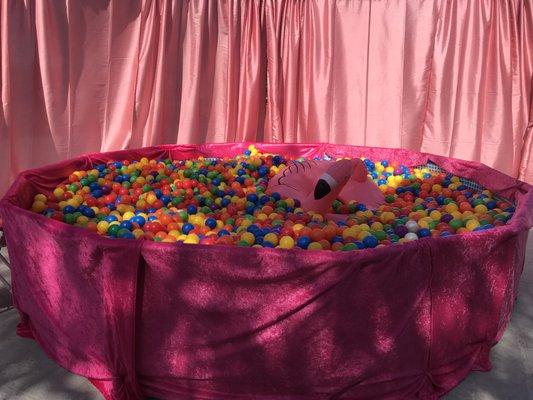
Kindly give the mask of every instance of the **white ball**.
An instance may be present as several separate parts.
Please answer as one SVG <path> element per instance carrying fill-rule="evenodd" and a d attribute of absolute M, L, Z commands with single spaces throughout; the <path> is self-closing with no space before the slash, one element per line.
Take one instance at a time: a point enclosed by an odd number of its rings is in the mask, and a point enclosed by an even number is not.
<path fill-rule="evenodd" d="M 417 232 L 419 228 L 419 227 L 417 222 L 413 220 L 408 220 L 405 225 L 409 232 Z"/>
<path fill-rule="evenodd" d="M 409 232 L 403 237 L 408 241 L 413 241 L 418 239 L 418 237 L 415 233 L 411 232 Z"/>

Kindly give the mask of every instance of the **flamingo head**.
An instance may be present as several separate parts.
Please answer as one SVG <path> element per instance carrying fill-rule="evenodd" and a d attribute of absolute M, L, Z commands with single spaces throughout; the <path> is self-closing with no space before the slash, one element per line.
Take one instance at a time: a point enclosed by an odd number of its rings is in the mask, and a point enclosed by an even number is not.
<path fill-rule="evenodd" d="M 313 195 L 315 200 L 321 199 L 333 192 L 340 191 L 342 188 L 348 181 L 352 175 L 356 166 L 355 161 L 350 159 L 342 159 L 344 160 L 339 160 L 332 164 L 319 178 L 315 186 Z"/>

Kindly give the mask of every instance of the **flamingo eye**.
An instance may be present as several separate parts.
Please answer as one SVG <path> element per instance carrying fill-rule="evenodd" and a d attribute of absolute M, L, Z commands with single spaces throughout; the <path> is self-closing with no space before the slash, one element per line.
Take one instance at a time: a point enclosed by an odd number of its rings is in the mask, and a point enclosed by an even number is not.
<path fill-rule="evenodd" d="M 319 179 L 315 187 L 314 194 L 315 201 L 316 200 L 318 200 L 324 197 L 331 192 L 331 188 L 327 181 L 323 179 Z"/>

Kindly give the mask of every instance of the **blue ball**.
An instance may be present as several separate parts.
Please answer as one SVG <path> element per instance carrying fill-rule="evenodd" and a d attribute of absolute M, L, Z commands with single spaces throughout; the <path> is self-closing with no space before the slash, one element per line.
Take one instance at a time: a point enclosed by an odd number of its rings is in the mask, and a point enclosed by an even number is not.
<path fill-rule="evenodd" d="M 132 223 L 136 223 L 140 226 L 142 226 L 144 225 L 146 221 L 145 218 L 139 215 L 135 215 L 137 216 L 132 217 L 130 221 L 134 222 Z"/>
<path fill-rule="evenodd" d="M 98 198 L 102 196 L 103 195 L 103 191 L 100 189 L 98 189 L 91 192 L 91 193 L 94 198 Z"/>
<path fill-rule="evenodd" d="M 245 150 L 244 153 L 244 155 L 249 156 L 251 155 L 251 151 L 249 150 Z"/>
<path fill-rule="evenodd" d="M 343 237 L 339 235 L 336 235 L 336 236 L 332 238 L 331 242 L 334 243 L 339 242 L 343 242 Z"/>
<path fill-rule="evenodd" d="M 355 244 L 356 245 L 358 249 L 364 249 L 365 247 L 365 245 L 360 241 L 356 241 Z"/>
<path fill-rule="evenodd" d="M 217 226 L 217 222 L 215 218 L 210 217 L 205 220 L 205 225 L 212 229 L 213 229 Z"/>
<path fill-rule="evenodd" d="M 189 223 L 185 223 L 182 227 L 182 233 L 187 234 L 193 230 L 195 228 L 193 224 Z"/>
<path fill-rule="evenodd" d="M 223 207 L 227 207 L 231 202 L 231 200 L 227 198 L 223 198 L 221 201 L 221 206 Z"/>
<path fill-rule="evenodd" d="M 106 221 L 110 223 L 111 222 L 116 221 L 119 219 L 114 215 L 108 215 L 105 219 Z"/>
<path fill-rule="evenodd" d="M 269 168 L 265 166 L 260 166 L 258 169 L 258 173 L 260 177 L 262 177 L 266 176 L 269 172 Z"/>
<path fill-rule="evenodd" d="M 87 207 L 83 209 L 82 212 L 83 215 L 89 218 L 94 218 L 95 216 L 95 212 L 91 208 Z"/>
<path fill-rule="evenodd" d="M 77 209 L 70 205 L 68 205 L 64 207 L 62 211 L 63 211 L 64 214 L 68 214 L 75 213 Z"/>
<path fill-rule="evenodd" d="M 220 179 L 216 178 L 212 179 L 211 183 L 215 186 L 219 186 L 221 182 Z"/>
<path fill-rule="evenodd" d="M 259 200 L 259 203 L 262 205 L 264 205 L 270 201 L 270 197 L 266 195 L 262 196 Z"/>
<path fill-rule="evenodd" d="M 220 237 L 223 236 L 230 235 L 230 234 L 227 230 L 223 229 L 219 231 L 217 235 Z"/>
<path fill-rule="evenodd" d="M 420 228 L 417 233 L 418 237 L 422 238 L 423 237 L 427 237 L 431 236 L 431 232 L 430 229 L 426 228 Z"/>
<path fill-rule="evenodd" d="M 252 193 L 250 195 L 249 193 L 246 197 L 248 201 L 255 203 L 258 201 L 258 196 L 256 194 Z"/>
<path fill-rule="evenodd" d="M 114 181 L 118 183 L 122 183 L 123 181 L 123 177 L 120 175 L 119 175 L 115 177 L 114 180 Z"/>
<path fill-rule="evenodd" d="M 187 213 L 193 215 L 197 213 L 197 207 L 194 205 L 189 205 L 187 208 Z"/>
<path fill-rule="evenodd" d="M 363 243 L 366 247 L 371 248 L 373 248 L 377 246 L 379 242 L 377 238 L 376 237 L 372 235 L 368 235 L 363 239 Z"/>
<path fill-rule="evenodd" d="M 130 230 L 133 228 L 133 225 L 131 221 L 129 220 L 125 220 L 127 221 L 122 221 L 119 225 L 120 228 L 124 228 Z"/>
<path fill-rule="evenodd" d="M 148 216 L 147 220 L 150 221 L 158 220 L 157 219 L 157 217 L 153 215 L 149 216 Z"/>
<path fill-rule="evenodd" d="M 261 247 L 268 248 L 274 248 L 275 246 L 275 245 L 268 241 L 262 241 L 261 245 L 263 246 Z"/>
<path fill-rule="evenodd" d="M 275 201 L 279 201 L 281 199 L 281 195 L 279 193 L 275 192 L 273 193 L 272 193 L 271 197 L 272 195 L 272 197 Z"/>
<path fill-rule="evenodd" d="M 246 214 L 248 214 L 253 215 L 255 210 L 255 206 L 247 206 L 246 209 Z"/>
<path fill-rule="evenodd" d="M 492 209 L 496 208 L 497 204 L 496 201 L 492 200 L 490 201 L 489 201 L 485 204 L 488 209 Z"/>
<path fill-rule="evenodd" d="M 297 244 L 297 246 L 303 249 L 307 249 L 310 243 L 311 243 L 311 239 L 309 237 L 305 236 L 300 236 L 302 237 L 299 237 L 296 244 Z"/>
<path fill-rule="evenodd" d="M 389 165 L 389 164 L 388 160 L 381 160 L 381 163 L 383 167 L 388 167 Z"/>

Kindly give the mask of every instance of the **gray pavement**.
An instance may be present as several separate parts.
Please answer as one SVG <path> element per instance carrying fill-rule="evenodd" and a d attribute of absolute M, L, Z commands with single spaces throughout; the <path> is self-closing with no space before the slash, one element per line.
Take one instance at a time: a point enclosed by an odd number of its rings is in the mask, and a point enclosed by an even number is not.
<path fill-rule="evenodd" d="M 510 323 L 501 341 L 493 349 L 491 355 L 493 368 L 489 373 L 473 372 L 456 388 L 446 396 L 444 400 L 533 400 L 533 235 L 531 231 L 528 239 L 526 263 L 520 285 L 518 297 Z M 47 357 L 34 341 L 17 337 L 15 333 L 18 316 L 15 310 L 5 310 L 5 306 L 9 304 L 9 293 L 0 281 L 0 400 L 101 400 L 102 396 L 83 378 L 72 374 L 58 366 Z M 0 262 L 0 273 L 9 279 L 9 270 Z"/>

